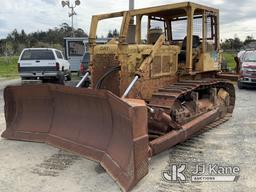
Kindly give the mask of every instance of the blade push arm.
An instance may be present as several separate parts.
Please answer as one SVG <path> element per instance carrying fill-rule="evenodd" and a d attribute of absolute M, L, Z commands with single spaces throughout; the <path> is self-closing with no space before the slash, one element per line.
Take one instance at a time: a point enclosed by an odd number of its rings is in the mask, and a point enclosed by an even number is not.
<path fill-rule="evenodd" d="M 146 67 L 151 64 L 154 58 L 156 53 L 161 47 L 165 41 L 165 36 L 162 34 L 158 39 L 156 43 L 153 46 L 150 53 L 143 61 L 137 71 L 136 74 L 137 75 L 141 77 L 142 77 Z"/>
<path fill-rule="evenodd" d="M 128 87 L 124 93 L 122 97 L 123 98 L 127 97 L 127 96 L 132 88 L 134 86 L 138 79 L 140 79 L 143 75 L 145 71 L 145 68 L 152 63 L 153 59 L 155 56 L 156 52 L 160 49 L 163 44 L 165 40 L 165 36 L 162 34 L 158 39 L 157 41 L 152 48 L 152 49 L 150 53 L 143 61 L 135 74 L 135 76 L 133 80 Z"/>

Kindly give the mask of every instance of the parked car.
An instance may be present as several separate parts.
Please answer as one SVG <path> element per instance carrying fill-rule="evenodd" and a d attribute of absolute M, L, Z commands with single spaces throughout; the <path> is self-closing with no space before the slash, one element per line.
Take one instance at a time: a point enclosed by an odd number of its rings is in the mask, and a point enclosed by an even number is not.
<path fill-rule="evenodd" d="M 71 80 L 71 78 L 70 65 L 68 61 L 64 59 L 62 52 L 60 50 L 49 48 L 27 48 L 22 51 L 22 52 L 19 58 L 18 63 L 18 70 L 22 80 L 40 80 L 62 84 L 64 84 L 65 79 L 66 80 Z"/>
<path fill-rule="evenodd" d="M 86 51 L 83 55 L 82 60 L 81 58 L 80 69 L 80 74 L 81 78 L 83 77 L 88 69 L 89 65 L 89 58 L 90 60 L 89 55 L 89 53 L 87 52 Z M 83 83 L 82 87 L 89 87 L 90 83 L 90 78 L 88 77 L 86 81 Z"/>
<path fill-rule="evenodd" d="M 240 75 L 238 81 L 238 88 L 240 89 L 248 87 L 256 87 L 256 51 L 254 50 L 252 51 L 246 51 L 239 57 L 240 69 Z"/>

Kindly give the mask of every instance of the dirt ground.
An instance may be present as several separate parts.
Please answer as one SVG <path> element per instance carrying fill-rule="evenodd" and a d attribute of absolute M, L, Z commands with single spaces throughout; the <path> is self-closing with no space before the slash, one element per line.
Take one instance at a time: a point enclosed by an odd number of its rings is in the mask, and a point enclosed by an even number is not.
<path fill-rule="evenodd" d="M 151 191 L 159 192 L 176 191 L 184 192 L 189 191 L 239 192 L 256 191 L 256 168 L 255 164 L 256 156 L 256 98 L 256 90 L 237 90 L 237 101 L 235 110 L 232 119 L 218 127 L 210 130 L 183 143 L 178 145 L 163 153 L 150 159 L 150 168 L 149 173 L 133 190 L 134 192 Z M 111 178 L 97 163 L 44 144 L 6 140 L 0 137 L 0 192 L 35 192 L 74 192 L 103 191 L 107 192 L 120 191 L 119 187 Z M 237 182 L 228 182 L 178 183 L 170 183 L 163 180 L 161 174 L 170 164 L 184 163 L 191 164 L 196 162 L 202 162 L 208 164 L 214 164 L 236 166 L 240 167 L 240 176 Z M 6 85 L 19 83 L 19 80 L 0 80 L 0 133 L 5 129 L 3 89 Z"/>

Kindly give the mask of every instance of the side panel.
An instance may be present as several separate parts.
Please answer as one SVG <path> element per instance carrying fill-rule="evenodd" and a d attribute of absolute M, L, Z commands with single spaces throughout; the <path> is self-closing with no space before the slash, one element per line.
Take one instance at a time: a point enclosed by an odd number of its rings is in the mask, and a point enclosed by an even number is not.
<path fill-rule="evenodd" d="M 164 87 L 169 85 L 177 81 L 176 73 L 178 68 L 178 55 L 180 50 L 178 46 L 171 46 L 163 45 L 156 53 L 152 63 L 148 63 L 144 72 L 143 73 L 143 77 L 138 81 L 129 94 L 129 98 L 141 98 L 145 100 L 149 100 L 154 92 L 160 88 L 158 87 Z M 128 51 L 128 58 L 127 64 L 122 64 L 121 80 L 121 84 L 120 89 L 123 94 L 125 90 L 131 82 L 137 69 L 146 57 L 151 53 L 152 49 L 152 45 L 130 45 Z M 124 63 L 127 61 L 123 61 L 120 63 Z"/>
<path fill-rule="evenodd" d="M 115 55 L 114 54 L 108 55 L 104 55 L 98 54 L 100 55 L 96 55 L 95 62 L 98 65 L 93 66 L 93 73 L 92 77 L 93 82 L 93 86 L 96 87 L 99 82 L 98 81 L 109 71 L 115 67 L 119 67 L 119 63 L 117 59 L 115 59 Z M 119 71 L 115 71 L 103 80 L 101 85 L 100 88 L 108 90 L 115 94 L 115 95 L 120 96 L 120 92 L 119 88 L 120 84 L 120 76 Z"/>
<path fill-rule="evenodd" d="M 82 56 L 71 56 L 73 57 L 69 57 L 68 60 L 70 64 L 70 69 L 72 72 L 76 72 L 79 71 L 80 67 L 80 63 L 82 58 Z"/>
<path fill-rule="evenodd" d="M 98 80 L 103 75 L 112 68 L 121 65 L 121 69 L 120 73 L 116 72 L 112 74 L 104 80 L 102 88 L 109 90 L 115 94 L 121 96 L 129 85 L 142 62 L 149 56 L 152 50 L 153 45 L 123 45 L 119 47 L 115 44 L 107 44 L 105 45 L 99 45 L 94 48 L 94 53 L 92 63 L 92 72 L 93 86 L 95 87 Z M 176 73 L 178 69 L 178 61 L 179 47 L 171 45 L 169 46 L 163 45 L 159 51 L 157 51 L 156 56 L 153 58 L 153 62 L 148 64 L 145 71 L 144 70 L 143 76 L 136 84 L 129 94 L 129 98 L 137 98 L 145 100 L 149 100 L 154 92 L 161 86 L 162 87 L 167 86 L 177 81 Z"/>

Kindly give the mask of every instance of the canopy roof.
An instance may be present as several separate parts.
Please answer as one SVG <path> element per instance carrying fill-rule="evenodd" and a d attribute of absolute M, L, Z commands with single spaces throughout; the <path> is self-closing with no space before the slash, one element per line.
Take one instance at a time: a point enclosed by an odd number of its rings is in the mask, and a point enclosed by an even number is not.
<path fill-rule="evenodd" d="M 160 17 L 169 17 L 182 16 L 186 16 L 186 11 L 184 11 L 188 8 L 192 8 L 195 9 L 195 15 L 200 14 L 202 14 L 204 10 L 205 11 L 210 12 L 214 14 L 218 14 L 219 12 L 219 10 L 217 9 L 202 5 L 190 2 L 181 2 L 183 3 L 170 4 L 159 6 L 146 8 L 130 10 L 131 11 L 113 12 L 115 13 L 97 15 L 98 19 L 102 19 L 114 17 L 118 17 L 123 16 L 125 12 L 128 12 L 131 16 L 142 15 L 146 15 Z"/>

